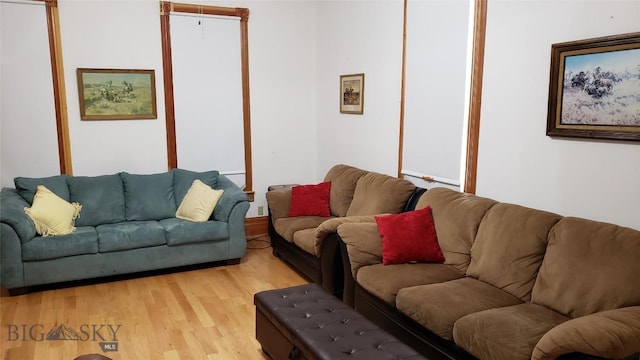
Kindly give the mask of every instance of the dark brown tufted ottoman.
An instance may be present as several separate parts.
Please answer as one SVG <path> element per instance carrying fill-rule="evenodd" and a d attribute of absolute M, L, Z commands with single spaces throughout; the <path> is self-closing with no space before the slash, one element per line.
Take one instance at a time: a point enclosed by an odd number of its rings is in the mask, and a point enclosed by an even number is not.
<path fill-rule="evenodd" d="M 282 289 L 263 291 L 253 296 L 256 309 L 256 338 L 261 343 L 263 351 L 275 360 L 288 359 L 370 359 L 380 360 L 385 359 L 425 359 L 412 349 L 378 327 L 338 299 L 314 283 Z"/>

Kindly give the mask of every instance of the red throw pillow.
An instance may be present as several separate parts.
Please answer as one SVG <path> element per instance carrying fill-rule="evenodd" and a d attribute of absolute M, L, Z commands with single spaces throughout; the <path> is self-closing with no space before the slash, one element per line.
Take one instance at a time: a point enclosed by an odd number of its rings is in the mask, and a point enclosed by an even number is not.
<path fill-rule="evenodd" d="M 425 208 L 397 214 L 382 216 L 376 216 L 375 218 L 382 241 L 382 257 L 384 265 L 395 264 L 400 264 L 410 262 L 444 262 L 445 258 L 439 246 L 430 205 Z"/>
<path fill-rule="evenodd" d="M 288 217 L 302 216 L 315 216 L 330 217 L 330 207 L 329 203 L 331 182 L 324 182 L 316 185 L 301 185 L 292 187 L 292 198 Z"/>

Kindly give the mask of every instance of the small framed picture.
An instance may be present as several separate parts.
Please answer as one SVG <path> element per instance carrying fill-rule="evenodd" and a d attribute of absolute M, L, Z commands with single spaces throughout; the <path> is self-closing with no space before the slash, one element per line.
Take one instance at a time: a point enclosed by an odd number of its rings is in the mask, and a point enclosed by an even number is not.
<path fill-rule="evenodd" d="M 640 141 L 640 33 L 626 34 L 561 43 L 552 45 L 550 82 L 548 107 L 547 136 L 591 138 Z"/>
<path fill-rule="evenodd" d="M 347 114 L 363 114 L 364 106 L 364 73 L 359 74 L 341 75 L 340 78 L 340 112 Z"/>
<path fill-rule="evenodd" d="M 113 69 L 94 69 L 78 68 L 77 73 L 80 113 L 82 120 L 116 120 L 139 119 L 157 119 L 155 84 L 155 70 Z"/>

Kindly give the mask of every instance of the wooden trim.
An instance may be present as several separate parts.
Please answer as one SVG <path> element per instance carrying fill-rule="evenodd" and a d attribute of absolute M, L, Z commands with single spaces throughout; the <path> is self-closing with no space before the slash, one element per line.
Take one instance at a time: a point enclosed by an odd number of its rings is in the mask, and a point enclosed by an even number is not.
<path fill-rule="evenodd" d="M 486 27 L 487 5 L 488 0 L 475 0 L 474 27 L 471 84 L 467 138 L 466 167 L 464 183 L 464 192 L 475 194 L 476 190 L 480 122 L 481 110 L 482 88 Z"/>
<path fill-rule="evenodd" d="M 167 156 L 169 169 L 178 167 L 177 154 L 173 81 L 170 27 L 170 12 L 176 12 L 222 16 L 240 17 L 241 59 L 243 114 L 245 173 L 245 183 L 244 190 L 252 202 L 254 197 L 252 171 L 251 121 L 250 110 L 249 65 L 248 38 L 248 27 L 249 9 L 178 3 L 163 0 L 160 4 L 161 10 L 161 31 L 165 101 L 166 132 L 167 140 Z"/>
<path fill-rule="evenodd" d="M 399 123 L 399 140 L 398 163 L 398 172 L 397 177 L 402 178 L 403 157 L 404 135 L 405 106 L 405 92 L 406 70 L 406 52 L 407 18 L 407 0 L 404 0 L 403 11 L 403 31 L 402 59 L 401 82 L 400 116 Z"/>
<path fill-rule="evenodd" d="M 170 5 L 170 12 L 177 12 L 197 14 L 221 16 L 239 17 L 241 20 L 246 22 L 248 19 L 248 9 L 242 8 L 222 7 L 218 6 L 202 5 L 172 2 L 168 2 Z"/>
<path fill-rule="evenodd" d="M 245 165 L 245 192 L 249 193 L 253 195 L 252 166 L 252 151 L 251 128 L 250 94 L 249 71 L 248 32 L 248 19 L 249 9 L 242 9 L 240 26 L 241 44 L 242 93 L 243 103 L 243 125 L 244 133 Z"/>
<path fill-rule="evenodd" d="M 68 115 L 64 75 L 59 18 L 57 0 L 45 0 L 51 65 L 52 75 L 52 83 L 53 87 L 57 134 L 60 173 L 71 175 L 73 174 L 71 159 L 70 140 L 68 126 Z"/>
<path fill-rule="evenodd" d="M 268 234 L 268 216 L 263 216 L 259 217 L 251 217 L 245 219 L 245 233 L 247 237 L 251 237 Z"/>
<path fill-rule="evenodd" d="M 176 142 L 175 119 L 172 62 L 170 26 L 170 20 L 169 16 L 173 5 L 171 2 L 162 1 L 160 4 L 160 18 L 161 32 L 163 71 L 165 110 L 167 153 L 168 169 L 177 168 L 177 151 Z"/>

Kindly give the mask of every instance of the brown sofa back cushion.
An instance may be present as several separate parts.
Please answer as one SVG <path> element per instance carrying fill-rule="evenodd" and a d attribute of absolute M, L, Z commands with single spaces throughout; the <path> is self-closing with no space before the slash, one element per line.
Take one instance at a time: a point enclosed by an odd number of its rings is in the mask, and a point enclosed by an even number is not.
<path fill-rule="evenodd" d="M 347 212 L 347 216 L 366 215 L 371 215 L 387 213 L 394 214 L 402 212 L 407 201 L 415 189 L 415 185 L 407 180 L 401 179 L 378 173 L 370 172 L 358 179 L 352 201 Z"/>
<path fill-rule="evenodd" d="M 559 215 L 511 204 L 499 203 L 492 207 L 486 214 L 479 227 L 478 233 L 471 249 L 471 261 L 466 274 L 495 286 L 517 297 L 526 302 L 531 300 L 531 292 L 544 256 L 550 229 L 561 219 Z"/>
<path fill-rule="evenodd" d="M 464 193 L 445 188 L 434 188 L 427 191 L 420 200 L 419 205 L 423 207 L 429 205 L 431 206 L 439 244 L 445 257 L 445 263 L 455 266 L 461 272 L 465 274 L 470 261 L 471 248 L 474 241 L 480 224 L 487 211 L 498 202 L 494 200 Z"/>
<path fill-rule="evenodd" d="M 640 304 L 640 231 L 611 224 L 576 218 L 564 218 L 550 231 L 546 253 L 532 292 L 532 302 L 545 306 L 574 318 L 602 311 Z"/>
<path fill-rule="evenodd" d="M 324 181 L 331 181 L 330 204 L 331 215 L 342 217 L 345 216 L 353 198 L 358 179 L 368 173 L 367 171 L 343 164 L 339 164 L 330 169 L 325 176 Z"/>

